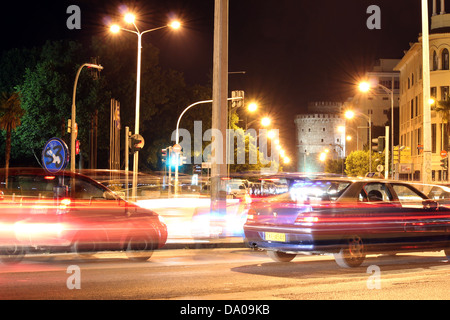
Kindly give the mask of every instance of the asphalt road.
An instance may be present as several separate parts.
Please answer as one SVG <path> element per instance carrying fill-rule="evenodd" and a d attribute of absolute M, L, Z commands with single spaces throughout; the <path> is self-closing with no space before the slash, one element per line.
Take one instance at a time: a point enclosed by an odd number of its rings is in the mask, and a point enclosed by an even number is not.
<path fill-rule="evenodd" d="M 85 261 L 78 260 L 71 254 L 55 255 L 43 255 L 28 257 L 18 265 L 0 265 L 0 299 L 43 300 L 95 300 L 112 299 L 129 300 L 133 299 L 182 300 L 186 301 L 203 300 L 302 300 L 313 299 L 328 300 L 405 299 L 410 300 L 423 299 L 450 300 L 450 265 L 443 252 L 408 254 L 401 254 L 394 256 L 369 256 L 362 266 L 354 269 L 343 269 L 337 266 L 332 256 L 298 256 L 290 263 L 274 263 L 265 253 L 244 248 L 217 248 L 215 249 L 182 249 L 157 251 L 148 262 L 130 262 L 123 253 L 100 253 Z"/>

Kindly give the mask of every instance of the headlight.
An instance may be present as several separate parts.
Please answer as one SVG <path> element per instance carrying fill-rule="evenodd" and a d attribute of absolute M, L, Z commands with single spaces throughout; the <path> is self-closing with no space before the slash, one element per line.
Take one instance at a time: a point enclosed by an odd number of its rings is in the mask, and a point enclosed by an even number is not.
<path fill-rule="evenodd" d="M 157 214 L 159 222 L 163 223 L 161 224 L 166 224 L 163 217 L 162 216 L 158 214 L 158 216 Z"/>

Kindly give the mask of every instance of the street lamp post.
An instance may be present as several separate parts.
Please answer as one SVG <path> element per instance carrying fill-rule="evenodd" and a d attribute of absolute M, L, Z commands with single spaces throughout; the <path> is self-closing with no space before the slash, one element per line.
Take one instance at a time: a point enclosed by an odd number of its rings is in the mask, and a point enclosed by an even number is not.
<path fill-rule="evenodd" d="M 121 27 L 117 25 L 113 25 L 109 28 L 113 33 L 117 33 L 121 30 L 132 33 L 136 34 L 138 36 L 137 61 L 137 69 L 136 92 L 135 121 L 135 135 L 139 135 L 140 104 L 140 93 L 141 71 L 141 58 L 142 40 L 142 36 L 147 33 L 162 29 L 170 27 L 177 30 L 180 26 L 180 22 L 175 21 L 170 24 L 163 26 L 147 30 L 141 32 L 138 28 L 135 23 L 135 19 L 134 15 L 130 14 L 125 14 L 125 21 L 130 24 L 133 24 L 135 30 L 126 29 Z M 132 198 L 136 202 L 137 175 L 138 171 L 139 151 L 134 152 L 133 165 L 133 175 Z"/>
<path fill-rule="evenodd" d="M 358 113 L 358 115 L 364 116 L 367 120 L 368 121 L 369 135 L 369 172 L 371 172 L 372 168 L 372 125 L 371 116 L 370 112 L 369 115 L 366 115 L 362 113 Z M 349 110 L 345 112 L 345 116 L 347 119 L 351 119 L 355 116 L 355 112 Z"/>
<path fill-rule="evenodd" d="M 387 93 L 390 95 L 391 111 L 391 137 L 390 144 L 389 149 L 390 147 L 391 161 L 391 177 L 394 177 L 393 170 L 394 172 L 394 162 L 393 158 L 394 144 L 394 88 L 393 83 L 394 85 L 394 79 L 392 79 L 392 88 L 390 89 L 383 85 L 378 83 L 377 86 L 381 88 Z M 371 88 L 370 84 L 366 82 L 362 82 L 359 86 L 360 91 L 364 92 L 368 92 Z M 385 165 L 388 166 L 387 162 Z"/>
<path fill-rule="evenodd" d="M 93 64 L 89 63 L 84 63 L 86 64 L 81 65 L 78 70 L 75 79 L 73 91 L 72 107 L 71 112 L 71 127 L 72 125 L 71 132 L 71 147 L 70 154 L 71 172 L 75 172 L 75 147 L 77 130 L 76 119 L 76 90 L 79 76 L 81 72 L 81 71 L 84 67 L 88 67 L 95 68 L 101 70 L 104 68 L 100 65 Z"/>
<path fill-rule="evenodd" d="M 175 141 L 178 146 L 179 143 L 179 125 L 182 117 L 187 111 L 193 107 L 202 104 L 211 103 L 214 101 L 212 100 L 202 100 L 204 101 L 199 101 L 192 104 L 185 108 L 178 118 L 176 126 L 176 133 Z M 179 157 L 179 153 L 176 153 L 177 161 L 176 160 L 175 173 L 175 195 L 177 195 L 178 189 L 178 175 L 179 169 L 178 171 Z M 235 97 L 231 98 L 227 98 L 227 101 L 234 101 L 243 100 L 243 97 Z"/>

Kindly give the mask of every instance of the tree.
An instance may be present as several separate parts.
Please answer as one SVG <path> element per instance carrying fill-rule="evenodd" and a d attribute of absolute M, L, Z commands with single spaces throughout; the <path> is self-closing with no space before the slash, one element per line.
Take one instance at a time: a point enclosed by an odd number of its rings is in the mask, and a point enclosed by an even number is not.
<path fill-rule="evenodd" d="M 349 176 L 365 176 L 367 172 L 376 172 L 376 167 L 380 164 L 384 165 L 384 153 L 372 152 L 372 167 L 369 171 L 369 151 L 352 151 L 347 157 L 345 163 L 345 173 Z"/>
<path fill-rule="evenodd" d="M 80 65 L 90 60 L 90 55 L 80 43 L 72 41 L 48 41 L 39 49 L 38 61 L 35 66 L 26 69 L 22 77 L 23 82 L 16 87 L 21 91 L 22 107 L 26 112 L 21 120 L 23 124 L 13 133 L 13 157 L 19 161 L 29 163 L 34 162 L 47 140 L 53 137 L 60 137 L 69 144 L 70 138 L 66 131 L 67 122 L 71 115 L 71 111 L 73 87 L 76 73 Z M 94 81 L 86 69 L 80 75 L 77 89 L 76 102 L 78 133 L 82 152 L 86 159 L 89 148 L 89 132 L 92 114 L 99 109 L 99 118 L 104 117 L 109 118 L 109 93 L 102 88 L 102 80 Z M 98 146 L 108 146 L 106 127 L 102 133 L 99 132 L 99 138 L 104 139 Z M 103 155 L 106 152 L 98 152 Z"/>
<path fill-rule="evenodd" d="M 343 168 L 345 170 L 345 159 L 336 159 L 338 160 L 331 159 L 327 159 L 325 163 L 325 167 L 324 171 L 327 173 L 343 174 L 345 171 L 343 172 Z"/>
<path fill-rule="evenodd" d="M 5 162 L 6 176 L 8 173 L 11 151 L 11 135 L 12 131 L 16 129 L 21 123 L 21 118 L 24 114 L 24 111 L 21 107 L 21 103 L 20 96 L 19 92 L 15 92 L 10 94 L 3 92 L 0 98 L 0 129 L 6 130 Z M 6 184 L 7 182 L 7 176 L 6 178 Z"/>
<path fill-rule="evenodd" d="M 442 123 L 446 123 L 447 124 L 446 137 L 444 141 L 448 141 L 448 139 L 450 135 L 450 124 L 449 126 L 450 118 L 450 100 L 445 100 L 441 101 L 437 101 L 436 104 L 435 110 L 441 115 L 442 119 Z"/>

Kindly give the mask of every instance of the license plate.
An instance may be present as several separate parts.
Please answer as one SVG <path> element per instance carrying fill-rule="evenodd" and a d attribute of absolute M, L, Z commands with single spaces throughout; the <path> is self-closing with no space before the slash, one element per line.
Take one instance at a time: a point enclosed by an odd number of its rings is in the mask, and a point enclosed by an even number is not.
<path fill-rule="evenodd" d="M 285 242 L 286 240 L 286 236 L 284 233 L 280 233 L 266 232 L 265 235 L 265 240 L 268 241 Z"/>

